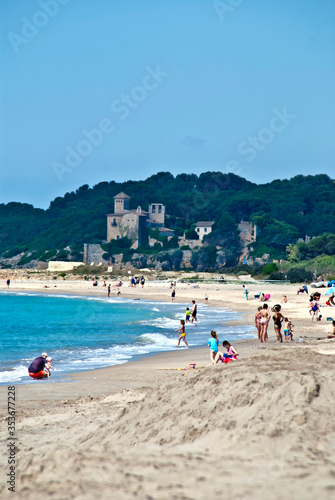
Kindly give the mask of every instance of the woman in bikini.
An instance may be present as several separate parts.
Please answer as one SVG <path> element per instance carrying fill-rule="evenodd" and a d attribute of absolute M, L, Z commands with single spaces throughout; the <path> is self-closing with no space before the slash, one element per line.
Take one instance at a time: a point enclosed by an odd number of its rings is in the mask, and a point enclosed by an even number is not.
<path fill-rule="evenodd" d="M 275 342 L 283 342 L 283 340 L 281 332 L 282 320 L 283 322 L 284 318 L 280 311 L 281 311 L 281 306 L 277 304 L 274 308 L 274 313 L 273 317 L 274 325 L 274 329 L 277 337 L 277 341 Z"/>
<path fill-rule="evenodd" d="M 260 309 L 259 313 L 261 317 L 260 318 L 260 341 L 263 342 L 268 342 L 268 334 L 267 332 L 268 328 L 268 324 L 271 318 L 270 314 L 268 310 L 268 304 L 264 304 L 262 308 Z"/>
<path fill-rule="evenodd" d="M 255 327 L 257 328 L 258 334 L 258 339 L 260 343 L 261 341 L 261 320 L 262 316 L 260 313 L 261 308 L 262 310 L 262 306 L 259 306 L 256 314 L 255 315 Z"/>

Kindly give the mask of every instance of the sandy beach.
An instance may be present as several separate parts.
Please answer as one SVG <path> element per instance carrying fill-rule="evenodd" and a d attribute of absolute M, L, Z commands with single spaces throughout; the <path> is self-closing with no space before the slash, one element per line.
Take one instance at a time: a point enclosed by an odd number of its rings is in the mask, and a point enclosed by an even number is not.
<path fill-rule="evenodd" d="M 240 353 L 239 361 L 209 367 L 209 351 L 207 347 L 160 354 L 113 367 L 72 375 L 66 383 L 43 382 L 16 386 L 16 497 L 30 500 L 39 496 L 56 500 L 75 499 L 191 499 L 278 500 L 286 498 L 301 500 L 328 499 L 335 496 L 335 408 L 332 378 L 335 362 L 335 341 L 325 338 L 333 329 L 325 317 L 334 316 L 333 308 L 321 307 L 322 322 L 312 322 L 308 311 L 308 295 L 297 295 L 297 285 L 248 283 L 250 301 L 245 299 L 241 282 L 227 284 L 177 284 L 176 302 L 189 303 L 193 299 L 201 305 L 207 293 L 210 306 L 239 311 L 242 317 L 236 324 L 254 324 L 255 313 L 260 303 L 253 296 L 261 291 L 270 294 L 269 306 L 279 303 L 285 294 L 289 302 L 282 304 L 283 314 L 294 322 L 294 342 L 277 345 L 272 320 L 269 327 L 269 343 L 260 344 L 257 339 L 241 341 L 234 344 Z M 56 281 L 11 279 L 10 291 L 106 296 L 107 289 L 87 281 Z M 145 288 L 122 286 L 121 297 L 143 300 L 171 301 L 169 283 L 146 282 Z M 1 499 L 12 496 L 5 479 L 9 469 L 6 447 L 7 431 L 7 386 L 0 388 L 3 427 Z M 0 290 L 8 289 L 2 279 Z M 196 363 L 195 369 L 188 368 L 190 363 Z"/>

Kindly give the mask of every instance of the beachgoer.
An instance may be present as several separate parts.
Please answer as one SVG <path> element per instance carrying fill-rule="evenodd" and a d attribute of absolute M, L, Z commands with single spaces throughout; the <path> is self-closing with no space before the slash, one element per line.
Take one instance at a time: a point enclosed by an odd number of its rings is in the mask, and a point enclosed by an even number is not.
<path fill-rule="evenodd" d="M 211 365 L 217 364 L 216 363 L 216 356 L 218 352 L 218 350 L 219 340 L 218 340 L 216 332 L 213 330 L 211 332 L 211 339 L 210 337 L 208 341 L 208 345 L 210 348 L 210 353 Z"/>
<path fill-rule="evenodd" d="M 198 322 L 197 319 L 197 306 L 195 300 L 192 300 L 192 318 L 191 322 L 193 325 L 193 321 Z"/>
<path fill-rule="evenodd" d="M 281 301 L 281 303 L 287 303 L 288 300 L 286 295 L 284 295 Z"/>
<path fill-rule="evenodd" d="M 104 287 L 108 286 L 106 284 L 106 281 L 104 281 L 102 286 Z"/>
<path fill-rule="evenodd" d="M 237 359 L 239 355 L 239 354 L 235 348 L 227 341 L 223 341 L 223 348 L 224 346 L 227 350 L 227 354 L 233 358 L 233 359 Z"/>
<path fill-rule="evenodd" d="M 108 297 L 110 297 L 111 290 L 111 286 L 112 285 L 108 284 L 107 291 Z"/>
<path fill-rule="evenodd" d="M 328 338 L 335 338 L 335 321 L 334 319 L 332 323 L 333 329 L 332 333 L 328 335 Z"/>
<path fill-rule="evenodd" d="M 141 282 L 142 289 L 143 288 L 145 283 L 145 279 L 142 275 L 141 279 L 140 283 Z"/>
<path fill-rule="evenodd" d="M 41 355 L 33 360 L 28 369 L 28 373 L 32 378 L 37 379 L 47 378 L 48 376 L 44 369 L 47 362 L 46 360 L 47 356 L 47 352 L 43 352 Z"/>
<path fill-rule="evenodd" d="M 261 328 L 260 335 L 260 341 L 263 342 L 268 342 L 268 324 L 271 318 L 270 314 L 268 310 L 268 304 L 264 304 L 262 308 L 259 312 L 260 316 L 261 316 L 260 321 Z"/>
<path fill-rule="evenodd" d="M 283 330 L 285 338 L 285 341 L 288 342 L 293 340 L 293 336 L 292 329 L 293 326 L 291 322 L 288 318 L 285 318 L 284 321 L 284 328 Z"/>
<path fill-rule="evenodd" d="M 94 281 L 93 284 L 93 286 L 98 286 L 98 281 Z"/>
<path fill-rule="evenodd" d="M 248 296 L 249 292 L 248 288 L 244 285 L 243 286 L 244 291 L 246 298 L 246 300 L 248 300 Z"/>
<path fill-rule="evenodd" d="M 318 300 L 315 299 L 310 302 L 310 313 L 312 316 L 312 322 L 314 319 L 315 316 L 316 320 L 318 320 L 319 311 L 319 307 Z"/>
<path fill-rule="evenodd" d="M 282 342 L 283 340 L 281 332 L 281 328 L 282 322 L 284 319 L 284 318 L 280 311 L 281 311 L 281 307 L 280 305 L 276 305 L 274 308 L 274 312 L 275 314 L 273 315 L 274 327 L 275 332 L 277 337 L 277 341 L 275 342 Z"/>
<path fill-rule="evenodd" d="M 262 306 L 259 306 L 257 311 L 255 315 L 255 327 L 257 328 L 258 334 L 258 339 L 261 343 L 261 320 L 262 316 L 260 313 L 261 308 L 262 310 Z"/>
<path fill-rule="evenodd" d="M 205 299 L 205 303 L 208 303 L 208 296 L 206 293 L 204 299 Z"/>
<path fill-rule="evenodd" d="M 10 284 L 10 279 L 7 279 L 6 283 L 8 288 L 9 288 Z"/>
<path fill-rule="evenodd" d="M 260 297 L 260 301 L 262 301 L 262 302 L 266 301 L 265 295 L 263 292 Z"/>
<path fill-rule="evenodd" d="M 177 330 L 174 331 L 178 331 L 177 337 L 179 334 L 178 343 L 176 347 L 179 347 L 181 338 L 183 340 L 187 347 L 189 347 L 187 342 L 186 339 L 185 326 L 185 322 L 184 320 L 180 320 L 181 327 Z"/>
<path fill-rule="evenodd" d="M 186 309 L 186 323 L 190 323 L 191 312 L 190 311 L 188 307 Z"/>
<path fill-rule="evenodd" d="M 174 288 L 171 293 L 171 299 L 173 303 L 175 299 L 175 296 L 176 292 Z"/>
<path fill-rule="evenodd" d="M 47 374 L 47 377 L 50 378 L 50 369 L 54 370 L 54 369 L 51 364 L 52 360 L 51 356 L 46 358 L 46 363 L 44 369 L 44 370 Z"/>

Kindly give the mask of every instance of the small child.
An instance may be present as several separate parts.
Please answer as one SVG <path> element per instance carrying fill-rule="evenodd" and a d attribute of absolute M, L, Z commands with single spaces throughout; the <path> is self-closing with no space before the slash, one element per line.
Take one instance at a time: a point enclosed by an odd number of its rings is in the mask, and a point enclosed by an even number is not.
<path fill-rule="evenodd" d="M 227 350 L 227 355 L 233 359 L 237 360 L 239 354 L 235 348 L 227 341 L 223 341 L 223 348 L 224 346 Z"/>
<path fill-rule="evenodd" d="M 204 299 L 205 297 L 205 303 L 208 303 L 208 296 L 206 293 Z"/>
<path fill-rule="evenodd" d="M 187 306 L 186 311 L 186 323 L 190 323 L 190 320 L 191 314 L 190 310 Z"/>
<path fill-rule="evenodd" d="M 44 367 L 44 370 L 47 375 L 48 378 L 50 378 L 50 369 L 54 370 L 54 369 L 51 364 L 52 360 L 51 356 L 46 358 L 46 363 Z"/>
<path fill-rule="evenodd" d="M 293 334 L 292 329 L 294 325 L 291 322 L 288 318 L 284 318 L 284 330 L 283 330 L 285 337 L 286 342 L 293 341 Z"/>
<path fill-rule="evenodd" d="M 211 333 L 211 337 L 208 341 L 208 345 L 210 348 L 210 353 L 211 365 L 213 365 L 217 363 L 216 358 L 218 351 L 219 340 L 218 340 L 217 336 L 216 331 L 212 330 Z"/>
<path fill-rule="evenodd" d="M 187 347 L 189 347 L 187 342 L 186 339 L 185 326 L 185 322 L 184 320 L 180 320 L 181 327 L 177 330 L 174 331 L 178 331 L 177 337 L 179 334 L 178 343 L 176 347 L 179 347 L 181 338 L 183 340 Z"/>

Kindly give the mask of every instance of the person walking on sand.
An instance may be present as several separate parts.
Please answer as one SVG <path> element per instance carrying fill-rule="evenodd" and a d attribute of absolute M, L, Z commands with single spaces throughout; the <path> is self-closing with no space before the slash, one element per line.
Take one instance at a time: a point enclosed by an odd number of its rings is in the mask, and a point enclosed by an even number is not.
<path fill-rule="evenodd" d="M 174 302 L 176 293 L 175 289 L 172 289 L 171 295 L 171 299 L 173 303 Z"/>
<path fill-rule="evenodd" d="M 248 300 L 248 296 L 249 292 L 248 288 L 244 285 L 243 286 L 244 291 L 246 298 L 246 300 Z"/>
<path fill-rule="evenodd" d="M 8 288 L 9 288 L 10 284 L 10 279 L 7 279 L 6 283 Z"/>
<path fill-rule="evenodd" d="M 217 363 L 216 358 L 217 357 L 219 341 L 217 337 L 216 331 L 212 330 L 211 332 L 211 336 L 208 341 L 208 345 L 210 348 L 210 353 L 211 365 L 213 365 Z"/>
<path fill-rule="evenodd" d="M 181 339 L 183 340 L 187 347 L 187 348 L 189 347 L 187 341 L 186 342 L 185 324 L 185 320 L 180 320 L 181 327 L 174 331 L 178 331 L 177 337 L 179 334 L 178 343 L 176 347 L 179 347 Z"/>
<path fill-rule="evenodd" d="M 194 320 L 196 322 L 196 324 L 198 323 L 197 318 L 197 305 L 195 301 L 196 300 L 192 300 L 192 319 L 191 321 L 192 325 Z"/>
<path fill-rule="evenodd" d="M 284 318 L 280 311 L 281 311 L 281 306 L 277 304 L 274 308 L 274 313 L 273 317 L 274 325 L 274 329 L 276 334 L 277 340 L 276 342 L 283 342 L 283 340 L 281 332 L 282 320 L 283 322 Z"/>
<path fill-rule="evenodd" d="M 268 331 L 267 333 L 268 328 L 268 324 L 271 318 L 270 314 L 268 310 L 268 304 L 264 304 L 262 308 L 260 309 L 259 313 L 261 317 L 260 318 L 260 324 L 261 328 L 260 329 L 260 341 L 263 342 L 268 342 Z"/>
<path fill-rule="evenodd" d="M 110 296 L 111 290 L 111 286 L 112 285 L 108 284 L 107 291 L 108 299 Z"/>
<path fill-rule="evenodd" d="M 285 318 L 284 321 L 284 330 L 283 330 L 286 342 L 293 341 L 293 336 L 292 329 L 294 325 L 292 325 L 291 321 L 287 318 Z"/>
<path fill-rule="evenodd" d="M 315 298 L 313 301 L 312 299 L 310 306 L 311 306 L 310 313 L 311 315 L 312 313 L 312 321 L 314 320 L 314 316 L 318 321 L 319 311 L 320 311 L 318 302 Z"/>

